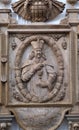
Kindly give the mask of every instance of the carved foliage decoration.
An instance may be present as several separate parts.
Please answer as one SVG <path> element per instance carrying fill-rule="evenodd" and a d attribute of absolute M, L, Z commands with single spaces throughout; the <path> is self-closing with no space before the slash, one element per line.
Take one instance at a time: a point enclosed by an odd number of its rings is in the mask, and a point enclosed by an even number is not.
<path fill-rule="evenodd" d="M 63 11 L 65 5 L 61 2 L 54 0 L 21 0 L 13 4 L 12 5 L 14 12 L 18 14 L 18 15 L 22 17 L 26 20 L 30 20 L 34 22 L 41 22 L 41 21 L 43 22 L 48 20 L 53 19 L 59 14 Z"/>

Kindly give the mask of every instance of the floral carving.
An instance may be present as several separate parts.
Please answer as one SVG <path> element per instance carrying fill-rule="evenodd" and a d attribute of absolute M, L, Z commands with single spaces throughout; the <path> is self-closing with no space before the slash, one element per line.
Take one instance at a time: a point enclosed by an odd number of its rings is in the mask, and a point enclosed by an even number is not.
<path fill-rule="evenodd" d="M 55 41 L 57 41 L 66 34 L 53 34 L 51 35 Z"/>
<path fill-rule="evenodd" d="M 62 47 L 65 51 L 67 48 L 67 43 L 65 37 L 64 38 L 62 43 Z"/>

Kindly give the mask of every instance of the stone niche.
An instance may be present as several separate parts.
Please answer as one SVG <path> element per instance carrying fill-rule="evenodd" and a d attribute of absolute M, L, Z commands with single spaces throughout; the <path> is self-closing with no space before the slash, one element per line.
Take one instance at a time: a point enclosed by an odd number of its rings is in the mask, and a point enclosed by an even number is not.
<path fill-rule="evenodd" d="M 39 25 L 9 25 L 6 36 L 7 40 L 6 39 L 6 44 L 1 42 L 1 48 L 6 48 L 0 52 L 1 54 L 1 86 L 6 86 L 5 92 L 6 92 L 5 104 L 6 108 L 14 114 L 17 120 L 17 121 L 24 130 L 41 130 L 39 129 L 46 130 L 53 130 L 57 128 L 61 123 L 63 119 L 66 112 L 69 111 L 73 104 L 73 93 L 72 93 L 74 86 L 75 79 L 74 76 L 74 52 L 74 48 L 75 46 L 73 40 L 73 34 L 71 29 L 69 25 L 41 25 L 37 24 Z"/>

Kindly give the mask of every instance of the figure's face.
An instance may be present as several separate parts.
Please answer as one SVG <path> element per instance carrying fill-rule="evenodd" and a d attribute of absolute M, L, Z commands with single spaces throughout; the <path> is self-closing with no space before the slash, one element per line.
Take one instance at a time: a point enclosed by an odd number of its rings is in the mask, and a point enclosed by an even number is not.
<path fill-rule="evenodd" d="M 35 52 L 35 57 L 39 59 L 41 58 L 42 52 L 41 50 L 37 49 L 33 52 Z"/>

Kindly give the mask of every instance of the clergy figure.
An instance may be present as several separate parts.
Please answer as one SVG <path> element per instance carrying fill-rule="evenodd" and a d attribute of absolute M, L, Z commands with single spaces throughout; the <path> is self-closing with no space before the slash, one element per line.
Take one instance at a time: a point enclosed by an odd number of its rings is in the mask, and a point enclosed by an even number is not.
<path fill-rule="evenodd" d="M 52 91 L 53 88 L 57 77 L 57 75 L 54 69 L 54 66 L 49 64 L 50 63 L 47 63 L 46 57 L 44 53 L 43 54 L 43 49 L 45 42 L 45 41 L 41 39 L 37 39 L 36 41 L 32 41 L 31 44 L 33 49 L 32 54 L 29 59 L 25 61 L 26 62 L 22 65 L 21 70 L 22 68 L 22 73 L 21 78 L 24 83 L 26 83 L 26 86 L 31 95 L 31 96 L 35 96 L 35 97 L 40 99 L 41 98 L 47 94 L 48 92 Z"/>

